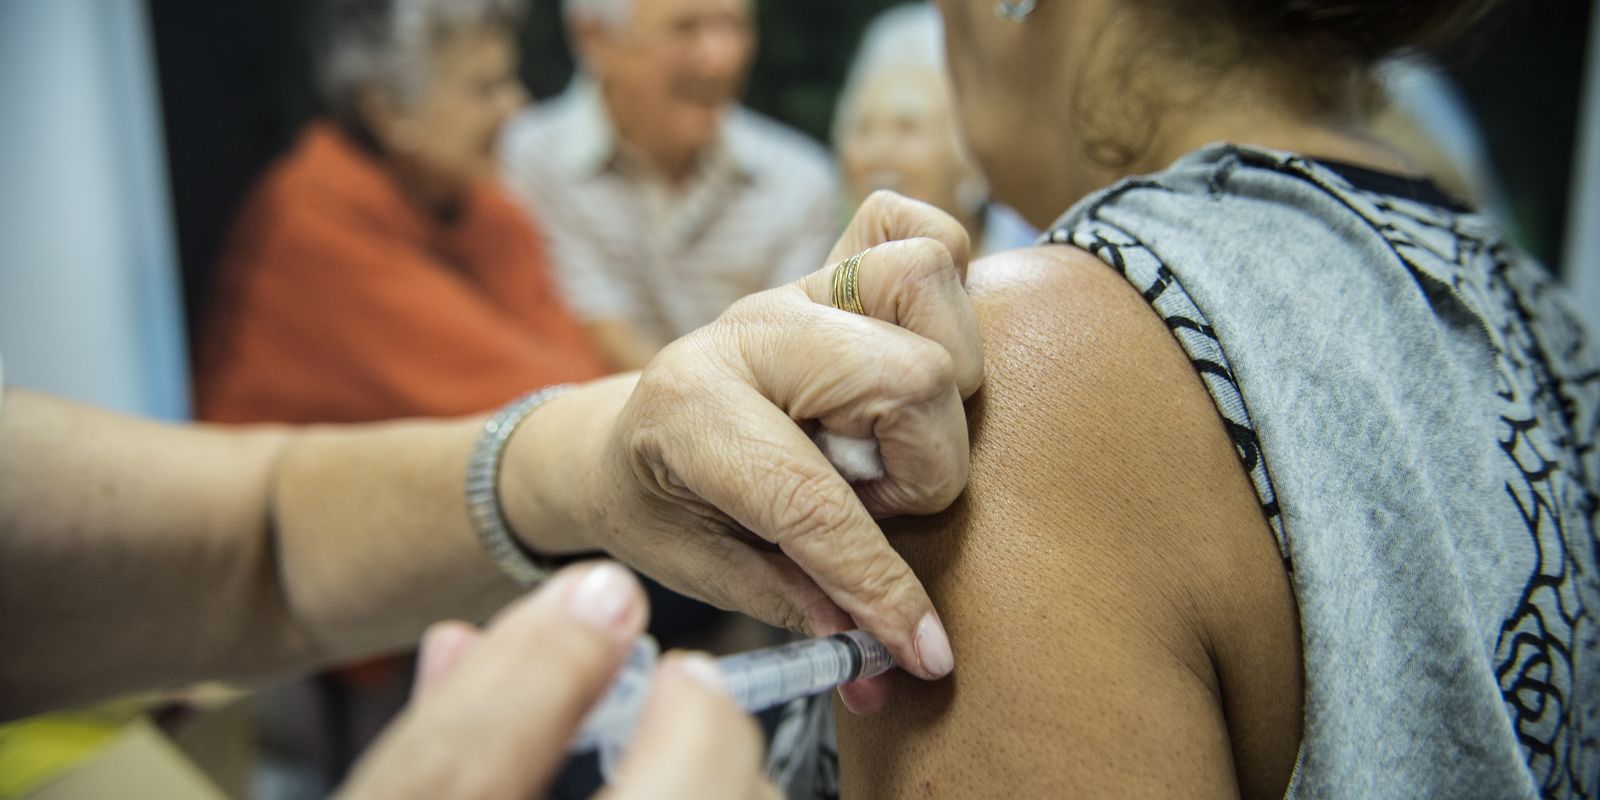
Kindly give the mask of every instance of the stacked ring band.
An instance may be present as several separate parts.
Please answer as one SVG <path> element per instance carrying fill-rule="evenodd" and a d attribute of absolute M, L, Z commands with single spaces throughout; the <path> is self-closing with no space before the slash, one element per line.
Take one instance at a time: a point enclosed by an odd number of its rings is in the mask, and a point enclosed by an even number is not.
<path fill-rule="evenodd" d="M 868 250 L 854 255 L 834 268 L 832 279 L 832 304 L 838 309 L 860 315 L 866 315 L 861 301 L 859 282 L 859 265 Z"/>

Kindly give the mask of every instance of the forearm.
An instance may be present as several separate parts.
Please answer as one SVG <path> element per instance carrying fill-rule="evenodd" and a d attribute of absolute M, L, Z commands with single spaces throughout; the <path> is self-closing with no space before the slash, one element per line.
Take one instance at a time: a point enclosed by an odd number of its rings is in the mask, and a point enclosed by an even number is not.
<path fill-rule="evenodd" d="M 398 648 L 414 640 L 428 623 L 448 616 L 482 620 L 516 593 L 517 587 L 484 555 L 468 524 L 463 489 L 465 465 L 482 420 L 420 421 L 306 430 L 185 428 L 153 424 L 21 392 L 9 398 L 0 426 L 0 650 L 0 718 L 125 691 L 213 678 L 247 679 L 306 668 L 320 662 Z M 598 393 L 606 403 L 575 396 L 536 413 L 512 441 L 505 481 L 552 481 L 537 491 L 504 491 L 514 530 L 541 551 L 572 552 L 590 549 L 574 522 L 594 515 L 573 509 L 585 502 L 573 462 L 583 456 L 592 465 L 600 443 L 589 436 L 605 424 L 587 419 L 625 401 L 630 378 Z M 561 417 L 551 426 L 533 425 L 546 409 Z"/>
<path fill-rule="evenodd" d="M 283 584 L 291 615 L 328 656 L 379 650 L 414 641 L 428 623 L 450 616 L 480 621 L 505 603 L 517 589 L 485 554 L 469 524 L 463 484 L 470 448 L 482 429 L 482 419 L 458 421 L 408 421 L 370 426 L 312 429 L 294 437 L 285 447 L 272 492 L 272 508 L 281 553 Z M 515 430 L 502 459 L 498 494 L 511 531 L 534 551 L 551 557 L 595 551 L 595 531 L 602 526 L 604 484 L 616 478 L 605 462 L 610 428 L 638 378 L 631 374 L 598 381 L 541 405 Z"/>
<path fill-rule="evenodd" d="M 286 436 L 275 429 L 228 434 L 158 425 L 23 392 L 9 392 L 0 418 L 0 653 L 0 718 L 35 711 L 128 689 L 168 685 L 196 677 L 238 671 L 264 653 L 275 653 L 274 664 L 309 658 L 315 649 L 288 616 L 278 580 L 267 515 L 268 477 Z M 219 658 L 236 669 L 220 669 Z"/>
<path fill-rule="evenodd" d="M 485 554 L 469 526 L 463 484 L 469 451 L 482 426 L 482 419 L 446 421 L 405 421 L 364 426 L 313 428 L 297 433 L 286 443 L 272 480 L 268 500 L 277 579 L 288 619 L 311 644 L 316 658 L 340 659 L 400 648 L 415 641 L 428 623 L 450 617 L 481 621 L 511 598 L 518 589 Z"/>
<path fill-rule="evenodd" d="M 295 435 L 285 446 L 270 496 L 287 616 L 323 657 L 341 657 L 379 651 L 414 642 L 428 623 L 450 617 L 481 621 L 509 600 L 518 589 L 485 554 L 469 524 L 463 484 L 470 448 L 482 429 L 482 419 L 459 421 L 409 421 L 361 427 L 314 429 Z M 510 529 L 534 551 L 553 557 L 595 551 L 595 533 L 603 527 L 605 486 L 616 477 L 606 462 L 610 428 L 638 378 L 634 374 L 594 382 L 539 407 L 515 430 L 502 460 L 499 494 Z"/>

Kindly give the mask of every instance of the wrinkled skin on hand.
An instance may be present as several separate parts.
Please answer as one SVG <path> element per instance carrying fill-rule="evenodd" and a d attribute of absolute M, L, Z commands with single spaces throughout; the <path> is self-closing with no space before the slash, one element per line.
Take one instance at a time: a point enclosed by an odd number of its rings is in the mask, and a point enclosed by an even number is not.
<path fill-rule="evenodd" d="M 747 297 L 707 326 L 665 348 L 646 368 L 610 434 L 608 500 L 600 516 L 602 547 L 677 591 L 813 636 L 861 627 L 885 642 L 903 668 L 924 678 L 942 677 L 954 665 L 943 630 L 925 589 L 884 538 L 874 518 L 941 512 L 959 496 L 968 477 L 968 439 L 962 401 L 979 389 L 983 367 L 975 313 L 962 285 L 970 244 L 956 221 L 928 206 L 882 191 L 866 202 L 833 252 L 834 263 L 870 247 L 859 268 L 864 317 L 831 307 L 831 265 L 796 283 Z M 819 425 L 838 435 L 877 440 L 885 477 L 853 486 L 840 477 L 808 436 Z M 864 684 L 845 694 L 853 709 L 872 709 L 884 701 L 883 685 Z"/>

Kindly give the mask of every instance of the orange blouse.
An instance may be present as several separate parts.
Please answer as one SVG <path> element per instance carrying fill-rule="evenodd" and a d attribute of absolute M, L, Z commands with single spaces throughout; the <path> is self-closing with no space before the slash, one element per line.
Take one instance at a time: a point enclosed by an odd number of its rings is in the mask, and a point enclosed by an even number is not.
<path fill-rule="evenodd" d="M 447 416 L 486 411 L 540 385 L 599 378 L 606 369 L 576 320 L 563 305 L 550 278 L 544 245 L 523 211 L 490 182 L 470 190 L 457 220 L 443 224 L 413 207 L 383 165 L 329 123 L 313 123 L 290 154 L 272 167 L 245 204 L 222 258 L 196 361 L 196 409 L 200 419 L 223 422 L 356 422 L 408 416 Z"/>

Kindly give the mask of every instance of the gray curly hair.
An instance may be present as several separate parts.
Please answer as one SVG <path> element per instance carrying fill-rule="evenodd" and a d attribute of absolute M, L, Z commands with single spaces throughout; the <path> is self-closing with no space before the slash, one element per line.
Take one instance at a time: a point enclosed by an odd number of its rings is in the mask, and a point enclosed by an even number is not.
<path fill-rule="evenodd" d="M 564 13 L 569 25 L 582 20 L 597 20 L 606 24 L 614 30 L 621 30 L 626 26 L 633 9 L 633 0 L 564 0 L 563 7 Z"/>
<path fill-rule="evenodd" d="M 362 91 L 376 87 L 387 91 L 397 104 L 411 103 L 426 86 L 434 47 L 456 33 L 477 30 L 501 30 L 514 34 L 525 16 L 526 0 L 334 0 L 329 23 L 327 45 L 320 67 L 319 79 L 322 96 L 334 118 L 360 131 L 359 102 Z"/>

